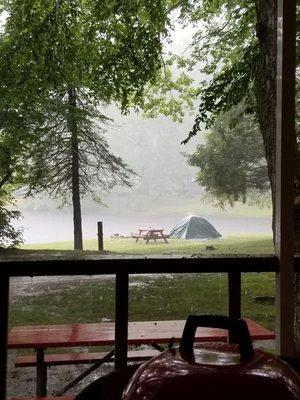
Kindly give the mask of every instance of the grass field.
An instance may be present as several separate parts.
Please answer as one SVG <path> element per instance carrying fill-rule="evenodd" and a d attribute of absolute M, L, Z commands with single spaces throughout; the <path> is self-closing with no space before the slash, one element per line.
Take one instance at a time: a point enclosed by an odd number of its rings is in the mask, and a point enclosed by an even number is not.
<path fill-rule="evenodd" d="M 226 238 L 217 240 L 202 241 L 178 239 L 169 239 L 169 244 L 162 241 L 155 242 L 151 241 L 147 244 L 143 241 L 136 242 L 132 239 L 117 239 L 105 238 L 104 243 L 104 249 L 111 253 L 132 255 L 137 254 L 202 254 L 210 255 L 217 254 L 267 254 L 274 253 L 274 249 L 271 235 L 261 235 L 245 236 L 242 235 L 238 236 L 230 236 Z M 21 248 L 29 250 L 72 250 L 74 244 L 70 241 L 60 242 L 25 245 Z M 85 240 L 84 245 L 84 250 L 97 251 L 97 240 Z M 206 250 L 206 245 L 213 246 L 216 250 Z"/>
<path fill-rule="evenodd" d="M 227 314 L 227 277 L 223 274 L 186 274 L 188 275 L 138 276 L 131 276 L 130 283 L 130 299 L 129 316 L 130 320 L 142 320 L 185 319 L 189 313 L 200 313 Z M 10 326 L 33 324 L 44 324 L 105 321 L 114 319 L 115 291 L 114 278 L 89 282 L 77 281 L 72 288 L 54 293 L 50 291 L 48 294 L 17 298 L 10 304 Z M 265 273 L 242 274 L 242 311 L 244 317 L 249 317 L 272 329 L 274 328 L 274 306 L 273 302 L 275 274 Z M 267 298 L 264 302 L 259 301 L 262 297 Z"/>

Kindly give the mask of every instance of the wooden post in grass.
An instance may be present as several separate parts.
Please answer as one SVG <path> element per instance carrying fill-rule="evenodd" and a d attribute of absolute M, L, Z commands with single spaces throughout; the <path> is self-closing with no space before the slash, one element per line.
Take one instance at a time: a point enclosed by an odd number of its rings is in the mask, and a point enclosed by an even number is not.
<path fill-rule="evenodd" d="M 98 234 L 97 232 L 98 238 L 98 251 L 102 251 L 104 250 L 103 241 L 103 224 L 102 222 L 98 222 L 97 224 L 98 230 Z"/>

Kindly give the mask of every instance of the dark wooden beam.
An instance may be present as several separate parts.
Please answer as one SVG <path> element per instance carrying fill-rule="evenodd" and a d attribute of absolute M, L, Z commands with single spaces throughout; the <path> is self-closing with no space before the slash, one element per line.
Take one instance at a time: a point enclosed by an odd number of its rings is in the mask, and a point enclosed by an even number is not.
<path fill-rule="evenodd" d="M 278 258 L 274 255 L 268 256 L 225 256 L 205 258 L 206 257 L 193 258 L 189 257 L 175 258 L 141 258 L 134 257 L 118 259 L 114 257 L 105 257 L 98 259 L 75 259 L 67 260 L 57 259 L 43 260 L 19 261 L 0 261 L 0 278 L 7 275 L 12 276 L 39 276 L 72 275 L 89 275 L 116 274 L 122 272 L 130 274 L 165 273 L 206 273 L 251 272 L 274 272 L 278 271 Z M 300 263 L 298 258 L 297 263 L 300 270 Z"/>
<path fill-rule="evenodd" d="M 127 352 L 128 348 L 127 344 L 128 334 L 128 307 L 129 299 L 128 301 L 129 291 L 129 275 L 125 272 L 116 274 L 116 289 L 115 322 L 115 369 L 123 368 L 127 366 Z"/>
<path fill-rule="evenodd" d="M 228 275 L 228 312 L 229 316 L 237 318 L 241 318 L 241 273 L 239 272 L 229 272 Z"/>
<path fill-rule="evenodd" d="M 276 342 L 278 354 L 291 358 L 294 354 L 294 259 L 294 188 L 295 166 L 295 61 L 296 12 L 296 0 L 278 0 L 278 32 L 277 67 L 277 124 L 276 133 L 277 137 L 276 144 L 276 232 L 275 236 L 276 248 L 279 264 L 276 282 Z"/>

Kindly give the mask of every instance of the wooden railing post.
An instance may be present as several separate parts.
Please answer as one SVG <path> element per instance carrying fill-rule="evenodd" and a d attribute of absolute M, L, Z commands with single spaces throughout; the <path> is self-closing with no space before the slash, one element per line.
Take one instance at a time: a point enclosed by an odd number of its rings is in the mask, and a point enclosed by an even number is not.
<path fill-rule="evenodd" d="M 228 315 L 235 318 L 240 318 L 241 316 L 241 272 L 237 272 L 233 271 L 235 272 L 228 272 Z M 234 335 L 230 334 L 229 335 L 229 342 L 232 343 L 236 343 L 237 339 Z"/>
<path fill-rule="evenodd" d="M 97 228 L 98 234 L 97 232 L 98 240 L 98 251 L 102 251 L 104 250 L 103 239 L 103 224 L 102 222 L 98 222 L 97 225 L 98 230 Z"/>
<path fill-rule="evenodd" d="M 0 280 L 0 291 L 1 295 L 0 310 L 0 400 L 6 400 L 6 382 L 7 376 L 6 378 L 7 370 L 7 346 L 8 324 L 8 317 L 9 295 L 9 276 L 3 276 Z"/>
<path fill-rule="evenodd" d="M 122 368 L 127 366 L 127 351 L 128 329 L 128 305 L 129 301 L 128 297 L 129 293 L 129 274 L 125 272 L 123 273 L 121 272 L 116 274 L 116 293 L 115 316 L 115 368 L 117 369 Z"/>
<path fill-rule="evenodd" d="M 241 273 L 239 272 L 229 272 L 228 275 L 228 315 L 232 317 L 239 318 L 241 317 Z"/>
<path fill-rule="evenodd" d="M 45 364 L 45 350 L 42 348 L 38 348 L 40 349 L 36 349 L 36 373 L 37 371 L 36 377 L 37 381 L 36 390 L 36 394 L 37 398 L 40 397 L 46 397 L 47 395 L 47 367 Z"/>

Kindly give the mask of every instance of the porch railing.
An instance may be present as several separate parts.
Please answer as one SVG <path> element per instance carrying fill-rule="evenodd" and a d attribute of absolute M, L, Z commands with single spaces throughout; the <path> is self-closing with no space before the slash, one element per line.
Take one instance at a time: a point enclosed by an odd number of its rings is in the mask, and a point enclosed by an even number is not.
<path fill-rule="evenodd" d="M 0 387 L 0 400 L 5 400 L 6 386 L 7 358 L 8 313 L 9 305 L 9 281 L 10 277 L 39 276 L 98 275 L 116 275 L 115 330 L 115 367 L 120 368 L 125 366 L 127 362 L 127 333 L 129 298 L 129 275 L 134 274 L 160 274 L 213 273 L 226 273 L 228 277 L 228 315 L 235 317 L 241 317 L 241 273 L 247 273 L 278 272 L 279 266 L 278 258 L 274 255 L 252 256 L 224 256 L 209 258 L 202 257 L 164 258 L 134 258 L 122 259 L 76 260 L 17 261 L 0 261 Z M 300 271 L 300 257 L 295 257 L 295 271 Z"/>
<path fill-rule="evenodd" d="M 208 258 L 203 257 L 171 258 L 141 258 L 86 260 L 72 260 L 22 261 L 0 262 L 0 378 L 0 400 L 5 400 L 7 349 L 7 334 L 9 298 L 8 299 L 10 277 L 32 276 L 93 275 L 116 275 L 115 329 L 115 363 L 116 369 L 125 366 L 127 361 L 127 337 L 129 281 L 129 274 L 159 274 L 174 273 L 178 274 L 195 273 L 228 273 L 228 315 L 236 317 L 241 317 L 241 273 L 278 272 L 278 258 L 274 255 L 268 256 L 227 256 Z M 295 257 L 295 269 L 300 271 L 300 259 Z"/>

